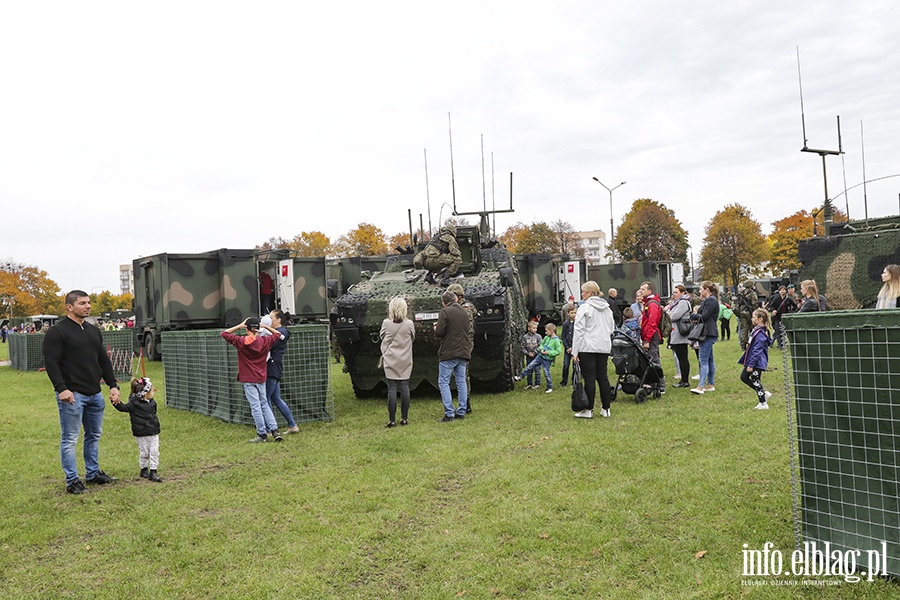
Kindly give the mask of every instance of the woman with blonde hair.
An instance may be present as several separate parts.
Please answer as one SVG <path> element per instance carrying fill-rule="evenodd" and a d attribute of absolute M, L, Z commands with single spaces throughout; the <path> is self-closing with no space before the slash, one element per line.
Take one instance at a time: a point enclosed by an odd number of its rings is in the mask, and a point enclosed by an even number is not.
<path fill-rule="evenodd" d="M 827 311 L 827 303 L 825 297 L 819 293 L 815 280 L 805 280 L 801 282 L 801 292 L 803 299 L 799 312 L 804 312 Z"/>
<path fill-rule="evenodd" d="M 589 408 L 575 413 L 576 418 L 592 418 L 596 392 L 596 385 L 599 384 L 601 400 L 601 417 L 610 417 L 611 392 L 607 370 L 608 360 L 612 345 L 611 338 L 614 328 L 614 322 L 612 312 L 607 301 L 601 297 L 602 293 L 597 283 L 589 280 L 581 288 L 582 302 L 576 311 L 571 352 L 572 358 L 580 367 L 584 380 L 584 387 L 588 398 Z"/>
<path fill-rule="evenodd" d="M 388 384 L 388 403 L 389 421 L 386 427 L 390 428 L 396 426 L 397 389 L 400 388 L 401 402 L 401 425 L 407 425 L 410 402 L 409 381 L 413 365 L 412 347 L 415 336 L 415 328 L 413 322 L 407 318 L 407 304 L 402 297 L 394 297 L 388 306 L 388 318 L 383 321 L 380 333 L 381 342 L 382 364 Z"/>
<path fill-rule="evenodd" d="M 884 269 L 882 273 L 881 278 L 884 284 L 878 295 L 878 298 L 875 309 L 894 308 L 900 308 L 900 266 L 893 264 L 889 264 Z"/>

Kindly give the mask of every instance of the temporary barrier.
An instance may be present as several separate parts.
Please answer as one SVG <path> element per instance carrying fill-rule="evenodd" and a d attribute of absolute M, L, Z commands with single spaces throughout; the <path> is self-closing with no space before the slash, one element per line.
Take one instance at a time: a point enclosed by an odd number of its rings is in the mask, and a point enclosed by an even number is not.
<path fill-rule="evenodd" d="M 164 363 L 166 405 L 220 418 L 225 421 L 250 425 L 254 423 L 241 383 L 237 381 L 238 361 L 236 349 L 221 338 L 220 329 L 211 330 L 167 331 L 163 334 L 165 346 Z M 334 403 L 329 371 L 331 358 L 327 325 L 314 324 L 287 327 L 291 333 L 284 359 L 284 371 L 281 386 L 281 396 L 290 409 L 296 422 L 325 421 L 334 419 Z M 275 418 L 281 426 L 286 421 L 276 409 Z"/>
<path fill-rule="evenodd" d="M 13 334 L 8 337 L 11 364 L 13 368 L 22 371 L 38 371 L 44 368 L 43 345 L 45 333 L 35 333 L 33 334 Z M 131 329 L 110 331 L 102 331 L 103 341 L 111 360 L 116 378 L 121 382 L 126 382 L 130 380 L 132 371 L 133 341 L 133 333 Z"/>
<path fill-rule="evenodd" d="M 789 423 L 796 418 L 796 445 L 792 445 L 792 470 L 800 484 L 795 490 L 795 526 L 806 542 L 830 543 L 831 548 L 842 553 L 860 550 L 862 562 L 875 551 L 883 561 L 879 568 L 894 576 L 900 575 L 900 488 L 898 481 L 900 466 L 900 310 L 859 310 L 787 315 L 783 318 L 793 370 L 785 369 L 786 387 L 795 397 L 795 415 L 788 411 Z"/>

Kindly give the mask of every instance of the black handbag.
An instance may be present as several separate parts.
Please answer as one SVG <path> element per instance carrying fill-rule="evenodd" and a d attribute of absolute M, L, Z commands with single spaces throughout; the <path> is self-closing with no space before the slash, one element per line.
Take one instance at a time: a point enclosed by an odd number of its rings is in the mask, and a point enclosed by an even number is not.
<path fill-rule="evenodd" d="M 677 321 L 677 328 L 680 335 L 684 336 L 688 336 L 693 328 L 693 325 L 689 319 L 685 319 Z"/>
<path fill-rule="evenodd" d="M 705 323 L 701 320 L 692 326 L 690 332 L 687 337 L 689 341 L 696 342 L 700 342 L 706 339 L 706 328 Z"/>
<path fill-rule="evenodd" d="M 573 372 L 573 389 L 571 397 L 571 407 L 573 411 L 578 412 L 585 410 L 589 408 L 589 401 L 584 387 L 583 380 L 581 375 L 579 363 L 575 361 Z"/>

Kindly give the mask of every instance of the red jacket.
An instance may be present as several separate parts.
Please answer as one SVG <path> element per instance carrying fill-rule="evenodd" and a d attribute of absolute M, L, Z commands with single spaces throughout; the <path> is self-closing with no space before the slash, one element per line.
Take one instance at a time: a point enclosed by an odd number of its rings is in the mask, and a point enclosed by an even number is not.
<path fill-rule="evenodd" d="M 659 325 L 661 321 L 662 309 L 659 297 L 655 294 L 642 297 L 643 305 L 643 309 L 641 321 L 641 340 L 644 342 L 650 342 L 655 336 L 659 336 L 661 342 L 662 336 L 659 330 Z"/>
<path fill-rule="evenodd" d="M 238 353 L 238 381 L 245 383 L 265 383 L 267 376 L 267 356 L 272 347 L 281 340 L 284 336 L 260 336 L 250 344 L 244 344 L 245 336 L 234 335 L 223 331 L 220 336 L 236 348 Z"/>

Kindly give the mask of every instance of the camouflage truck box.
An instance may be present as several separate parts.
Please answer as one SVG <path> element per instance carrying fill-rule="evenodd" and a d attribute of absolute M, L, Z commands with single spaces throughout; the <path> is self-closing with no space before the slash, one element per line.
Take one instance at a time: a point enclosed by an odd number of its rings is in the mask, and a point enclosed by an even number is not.
<path fill-rule="evenodd" d="M 674 286 L 683 283 L 683 266 L 679 263 L 652 261 L 595 265 L 589 265 L 587 269 L 588 279 L 597 282 L 605 296 L 610 288 L 617 288 L 617 305 L 622 308 L 634 302 L 635 296 L 643 281 L 649 281 L 653 284 L 656 294 L 662 299 L 667 299 L 671 297 Z"/>
<path fill-rule="evenodd" d="M 800 280 L 812 279 L 816 281 L 820 292 L 826 296 L 829 309 L 841 310 L 874 307 L 878 293 L 883 284 L 880 275 L 887 264 L 900 264 L 900 217 L 894 216 L 864 221 L 853 221 L 831 225 L 830 235 L 803 240 L 798 245 L 798 257 L 802 265 L 798 276 Z"/>
<path fill-rule="evenodd" d="M 522 286 L 529 319 L 539 319 L 539 331 L 543 332 L 543 326 L 552 321 L 558 325 L 562 322 L 561 308 L 566 302 L 566 295 L 560 279 L 560 266 L 568 261 L 568 255 L 562 254 L 526 254 L 515 256 L 520 281 Z"/>
<path fill-rule="evenodd" d="M 296 322 L 309 322 L 327 318 L 327 306 L 324 258 L 310 258 L 294 257 L 290 251 L 283 250 L 258 252 L 254 249 L 222 249 L 196 254 L 178 254 L 166 253 L 135 259 L 133 265 L 135 288 L 134 302 L 136 346 L 143 347 L 150 361 L 159 359 L 162 353 L 162 343 L 165 331 L 232 327 L 248 316 L 261 314 L 260 272 L 265 269 L 273 275 L 275 305 L 297 316 Z"/>
<path fill-rule="evenodd" d="M 410 255 L 400 255 L 386 262 L 385 269 L 354 285 L 336 301 L 330 316 L 333 331 L 357 396 L 367 396 L 384 384 L 384 371 L 377 366 L 380 355 L 380 329 L 392 297 L 404 297 L 416 329 L 411 390 L 424 382 L 437 389 L 439 341 L 434 334 L 433 328 L 441 309 L 442 287 L 425 282 L 426 271 L 415 269 L 408 265 Z M 515 262 L 503 247 L 481 248 L 479 229 L 474 226 L 458 227 L 456 236 L 464 260 L 459 272 L 464 276 L 456 280 L 465 289 L 465 298 L 477 308 L 477 315 L 474 324 L 474 349 L 469 371 L 474 390 L 506 391 L 512 389 L 514 369 L 521 361 L 518 339 L 523 331 L 527 318 L 522 289 L 516 270 Z"/>

